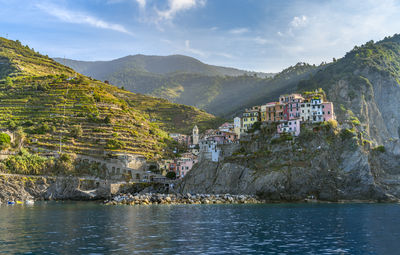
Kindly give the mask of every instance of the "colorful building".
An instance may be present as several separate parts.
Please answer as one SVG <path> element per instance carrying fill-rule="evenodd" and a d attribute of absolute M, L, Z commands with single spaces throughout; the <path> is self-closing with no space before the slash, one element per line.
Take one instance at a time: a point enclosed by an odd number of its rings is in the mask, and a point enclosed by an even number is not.
<path fill-rule="evenodd" d="M 272 102 L 261 106 L 260 110 L 261 114 L 261 121 L 266 122 L 277 122 L 283 120 L 284 120 L 284 114 L 283 116 L 284 110 L 284 104 L 282 104 L 278 102 Z"/>
<path fill-rule="evenodd" d="M 298 136 L 300 133 L 301 123 L 301 119 L 294 119 L 296 120 L 291 120 L 280 123 L 277 127 L 277 130 L 278 134 L 286 133 L 290 134 L 294 136 Z"/>
<path fill-rule="evenodd" d="M 255 123 L 261 120 L 260 115 L 260 106 L 255 106 L 253 107 L 245 110 L 245 111 L 242 115 L 241 124 L 242 122 L 242 133 L 245 132 L 250 129 L 253 125 Z"/>

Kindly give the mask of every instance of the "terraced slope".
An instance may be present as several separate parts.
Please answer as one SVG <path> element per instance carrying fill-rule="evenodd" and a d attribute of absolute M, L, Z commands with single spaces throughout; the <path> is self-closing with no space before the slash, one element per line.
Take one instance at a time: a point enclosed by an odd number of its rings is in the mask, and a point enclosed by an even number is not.
<path fill-rule="evenodd" d="M 71 69 L 33 51 L 17 42 L 0 38 L 0 58 L 1 62 L 0 85 L 0 128 L 11 130 L 22 128 L 27 135 L 29 146 L 43 151 L 47 150 L 56 151 L 60 150 L 60 139 L 62 151 L 97 156 L 102 156 L 110 151 L 142 154 L 148 158 L 164 156 L 169 153 L 169 146 L 171 142 L 166 132 L 189 132 L 196 123 L 206 128 L 215 121 L 215 117 L 192 107 L 170 103 L 166 100 L 135 94 L 76 73 Z"/>

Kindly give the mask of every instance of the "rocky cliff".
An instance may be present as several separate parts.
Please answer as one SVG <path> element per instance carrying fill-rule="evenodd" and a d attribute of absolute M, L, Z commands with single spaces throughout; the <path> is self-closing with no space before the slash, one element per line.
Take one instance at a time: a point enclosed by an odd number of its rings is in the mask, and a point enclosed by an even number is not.
<path fill-rule="evenodd" d="M 74 177 L 50 177 L 34 176 L 12 175 L 3 174 L 5 175 L 0 175 L 0 202 L 12 201 L 41 200 L 89 200 L 109 198 L 113 193 L 117 193 L 119 191 L 120 185 L 113 186 L 113 184 L 105 181 L 86 179 L 82 179 Z"/>
<path fill-rule="evenodd" d="M 386 151 L 380 147 L 373 149 L 369 143 L 365 141 L 359 133 L 337 128 L 334 122 L 323 125 L 313 126 L 304 126 L 301 136 L 293 140 L 289 137 L 274 138 L 265 126 L 258 134 L 251 135 L 248 140 L 242 141 L 240 149 L 220 162 L 216 163 L 203 160 L 190 171 L 179 186 L 180 192 L 205 193 L 255 194 L 271 201 L 300 201 L 310 197 L 328 201 L 356 200 L 393 201 L 400 197 L 400 155 L 396 146 L 397 153 Z"/>

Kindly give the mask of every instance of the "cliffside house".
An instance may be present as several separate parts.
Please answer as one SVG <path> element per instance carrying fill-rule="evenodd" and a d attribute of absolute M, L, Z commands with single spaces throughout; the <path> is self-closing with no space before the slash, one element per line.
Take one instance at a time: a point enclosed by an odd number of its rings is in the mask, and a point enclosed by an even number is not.
<path fill-rule="evenodd" d="M 284 119 L 284 114 L 283 116 L 284 110 L 284 104 L 283 104 L 279 102 L 270 102 L 260 107 L 260 112 L 261 118 L 259 119 L 263 122 L 276 122 L 280 121 Z"/>
<path fill-rule="evenodd" d="M 250 129 L 253 125 L 255 123 L 261 120 L 260 115 L 260 106 L 253 106 L 252 108 L 246 109 L 244 113 L 242 115 L 242 122 L 241 120 L 242 126 L 242 133 L 245 132 Z"/>
<path fill-rule="evenodd" d="M 277 126 L 277 130 L 278 134 L 286 133 L 290 134 L 294 136 L 298 136 L 300 133 L 300 127 L 301 121 L 300 119 L 297 119 L 293 120 L 289 120 L 281 123 Z"/>

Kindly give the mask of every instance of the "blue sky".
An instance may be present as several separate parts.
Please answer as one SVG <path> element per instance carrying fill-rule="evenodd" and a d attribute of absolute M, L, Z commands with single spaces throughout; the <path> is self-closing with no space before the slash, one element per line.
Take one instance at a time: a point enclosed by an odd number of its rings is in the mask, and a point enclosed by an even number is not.
<path fill-rule="evenodd" d="M 343 0 L 292 0 L 279 1 L 265 0 L 72 0 L 0 0 L 0 36 L 16 39 L 51 57 L 63 57 L 81 60 L 109 60 L 133 54 L 161 55 L 182 54 L 194 57 L 206 63 L 259 71 L 276 72 L 302 61 L 315 64 L 341 57 L 355 46 L 370 40 L 379 40 L 388 35 L 400 32 L 400 1 L 390 0 L 367 0 L 363 1 Z"/>

